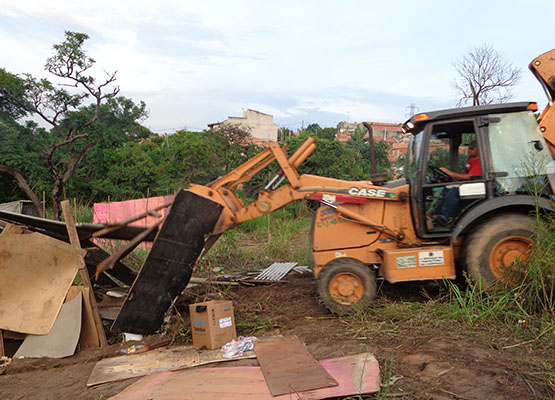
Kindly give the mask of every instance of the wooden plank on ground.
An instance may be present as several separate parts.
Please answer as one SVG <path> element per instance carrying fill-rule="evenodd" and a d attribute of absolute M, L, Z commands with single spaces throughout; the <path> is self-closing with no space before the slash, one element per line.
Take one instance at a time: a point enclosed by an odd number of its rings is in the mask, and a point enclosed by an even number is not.
<path fill-rule="evenodd" d="M 151 334 L 160 329 L 165 315 L 175 297 L 179 295 L 187 285 L 191 276 L 194 265 L 204 247 L 205 236 L 211 232 L 221 214 L 222 205 L 186 190 L 181 190 L 176 196 L 172 206 L 135 281 L 112 327 L 124 332 L 144 334 Z"/>
<path fill-rule="evenodd" d="M 223 358 L 220 349 L 200 351 L 192 346 L 180 346 L 170 348 L 156 349 L 143 353 L 134 355 L 113 357 L 100 360 L 95 366 L 88 379 L 87 386 L 91 386 L 144 376 L 158 372 L 173 370 L 184 369 L 217 362 L 232 361 L 229 359 Z M 242 356 L 232 360 L 255 358 L 255 353 L 251 351 L 246 353 Z"/>
<path fill-rule="evenodd" d="M 292 393 L 333 386 L 338 384 L 326 371 L 317 360 L 313 358 L 300 340 L 295 336 L 279 336 L 260 340 L 255 342 L 255 352 L 259 363 L 271 393 L 275 396 L 283 394 Z"/>
<path fill-rule="evenodd" d="M 82 255 L 68 244 L 38 233 L 24 234 L 17 234 L 3 233 L 0 237 L 0 282 L 9 282 L 9 285 L 2 285 L 0 292 L 0 328 L 17 332 L 41 335 L 47 334 L 52 327 L 61 308 L 68 289 L 72 283 L 78 268 L 78 261 Z"/>
<path fill-rule="evenodd" d="M 180 371 L 169 371 L 144 377 L 131 385 L 119 394 L 110 398 L 110 400 L 144 400 L 148 399 L 157 400 L 179 399 L 198 400 L 212 399 L 227 400 L 311 400 L 349 396 L 355 396 L 370 393 L 376 393 L 379 389 L 379 364 L 373 355 L 369 353 L 361 354 L 321 361 L 322 367 L 337 380 L 339 386 L 318 389 L 277 396 L 272 396 L 267 386 L 260 367 L 238 367 L 204 368 Z"/>
<path fill-rule="evenodd" d="M 89 288 L 89 303 L 91 307 L 93 315 L 93 319 L 99 340 L 100 346 L 101 347 L 107 346 L 107 341 L 101 319 L 95 299 L 92 285 L 84 258 L 81 255 L 78 260 L 79 273 L 84 286 Z M 77 250 L 81 250 L 80 240 L 77 232 L 68 199 L 61 202 L 61 206 L 70 242 L 73 248 Z"/>

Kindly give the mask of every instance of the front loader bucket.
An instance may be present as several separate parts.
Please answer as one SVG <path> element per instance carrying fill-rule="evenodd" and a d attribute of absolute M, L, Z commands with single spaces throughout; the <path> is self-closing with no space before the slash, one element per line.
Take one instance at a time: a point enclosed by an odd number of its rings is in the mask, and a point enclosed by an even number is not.
<path fill-rule="evenodd" d="M 220 204 L 186 190 L 181 190 L 176 196 L 168 214 L 139 273 L 136 278 L 118 315 L 112 326 L 123 332 L 129 332 L 141 334 L 151 334 L 159 330 L 163 322 L 164 317 L 174 298 L 180 294 L 189 282 L 195 262 L 201 253 L 205 243 L 205 236 L 211 232 L 219 218 L 223 208 Z"/>

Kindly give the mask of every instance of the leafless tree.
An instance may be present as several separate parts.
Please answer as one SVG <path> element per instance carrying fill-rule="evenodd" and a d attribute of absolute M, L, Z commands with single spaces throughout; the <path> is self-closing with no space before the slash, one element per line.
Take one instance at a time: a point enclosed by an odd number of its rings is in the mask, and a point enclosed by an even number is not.
<path fill-rule="evenodd" d="M 519 82 L 521 74 L 521 70 L 505 60 L 502 55 L 494 49 L 491 45 L 484 44 L 470 49 L 463 57 L 453 63 L 457 74 L 452 82 L 452 86 L 460 96 L 457 106 L 461 106 L 470 103 L 474 106 L 496 103 L 506 103 L 512 96 L 510 89 Z"/>

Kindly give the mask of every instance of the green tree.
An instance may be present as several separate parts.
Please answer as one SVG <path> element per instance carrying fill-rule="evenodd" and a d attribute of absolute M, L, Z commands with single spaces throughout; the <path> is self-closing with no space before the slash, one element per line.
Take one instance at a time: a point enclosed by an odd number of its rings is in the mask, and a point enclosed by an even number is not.
<path fill-rule="evenodd" d="M 319 138 L 329 140 L 335 140 L 337 132 L 336 128 L 321 128 L 318 123 L 308 124 L 307 128 L 303 132 L 315 138 Z"/>
<path fill-rule="evenodd" d="M 66 192 L 68 196 L 79 197 L 87 203 L 105 200 L 109 194 L 113 199 L 117 199 L 131 196 L 128 194 L 124 195 L 115 190 L 113 184 L 107 184 L 106 176 L 110 168 L 118 168 L 113 164 L 117 158 L 116 154 L 119 148 L 148 138 L 153 134 L 150 130 L 142 126 L 141 122 L 148 116 L 144 102 L 135 103 L 130 99 L 119 96 L 107 100 L 101 107 L 98 119 L 87 131 L 89 140 L 96 144 L 87 153 L 74 175 L 74 179 L 70 180 L 66 186 Z M 85 120 L 94 114 L 95 105 L 91 104 L 72 114 L 72 118 Z"/>
<path fill-rule="evenodd" d="M 37 116 L 52 127 L 47 138 L 42 153 L 43 159 L 52 181 L 52 198 L 54 217 L 59 219 L 61 215 L 60 203 L 65 185 L 72 177 L 85 155 L 95 144 L 89 137 L 87 131 L 99 117 L 102 102 L 117 95 L 120 89 L 112 84 L 116 80 L 115 73 L 108 74 L 103 81 L 97 82 L 93 75 L 87 75 L 96 62 L 87 55 L 83 48 L 84 43 L 88 38 L 88 34 L 66 31 L 64 42 L 53 46 L 54 54 L 47 59 L 45 69 L 56 77 L 61 79 L 63 85 L 73 87 L 71 92 L 45 79 L 37 79 L 27 73 L 22 80 L 23 88 L 3 85 L 0 89 L 5 97 L 4 101 L 14 104 L 29 113 Z M 88 118 L 74 118 L 73 114 L 89 99 L 94 105 L 94 113 Z"/>
<path fill-rule="evenodd" d="M 352 149 L 350 149 L 341 142 L 334 140 L 324 139 L 317 137 L 315 139 L 316 149 L 312 155 L 300 166 L 299 173 L 303 173 L 341 179 L 366 179 L 367 177 L 364 173 L 362 164 Z M 290 137 L 287 143 L 293 153 L 306 139 L 309 135 L 305 133 L 298 136 Z"/>
<path fill-rule="evenodd" d="M 19 193 L 22 193 L 32 200 L 39 213 L 42 214 L 42 208 L 36 192 L 37 187 L 32 187 L 30 182 L 36 182 L 44 178 L 37 157 L 40 144 L 44 139 L 46 130 L 37 128 L 36 123 L 19 124 L 16 119 L 24 117 L 27 113 L 25 101 L 17 99 L 23 99 L 25 92 L 25 86 L 24 81 L 15 75 L 0 68 L 0 144 L 0 180 L 4 189 L 0 197 L 2 201 L 13 200 L 20 197 Z M 42 190 L 43 185 L 39 185 Z"/>
<path fill-rule="evenodd" d="M 359 126 L 354 131 L 345 145 L 352 150 L 361 164 L 365 175 L 370 176 L 372 172 L 369 141 L 367 128 Z M 389 150 L 389 146 L 385 140 L 374 141 L 374 148 L 376 167 L 376 173 L 386 173 L 390 176 L 391 167 L 391 163 L 388 156 Z"/>

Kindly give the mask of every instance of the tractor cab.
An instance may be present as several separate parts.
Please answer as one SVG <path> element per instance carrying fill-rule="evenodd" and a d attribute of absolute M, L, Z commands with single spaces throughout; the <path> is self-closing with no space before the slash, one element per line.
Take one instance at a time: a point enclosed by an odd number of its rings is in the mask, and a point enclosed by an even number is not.
<path fill-rule="evenodd" d="M 416 231 L 420 237 L 431 239 L 449 237 L 453 239 L 476 219 L 504 208 L 523 207 L 534 208 L 536 196 L 552 199 L 555 192 L 555 163 L 542 135 L 538 131 L 535 113 L 537 109 L 536 103 L 523 102 L 508 104 L 461 108 L 416 114 L 403 125 L 403 130 L 411 135 L 405 166 L 405 175 L 410 185 L 411 207 Z"/>

